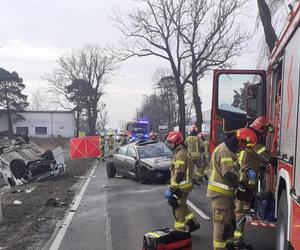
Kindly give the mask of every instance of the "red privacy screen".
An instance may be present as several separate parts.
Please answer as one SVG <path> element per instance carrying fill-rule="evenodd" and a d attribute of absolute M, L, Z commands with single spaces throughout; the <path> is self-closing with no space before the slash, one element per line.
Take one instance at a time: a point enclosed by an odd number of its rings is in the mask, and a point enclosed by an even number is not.
<path fill-rule="evenodd" d="M 71 159 L 72 159 L 95 158 L 101 156 L 100 141 L 100 137 L 98 136 L 88 136 L 84 137 L 76 138 L 71 138 L 70 141 L 70 151 Z"/>

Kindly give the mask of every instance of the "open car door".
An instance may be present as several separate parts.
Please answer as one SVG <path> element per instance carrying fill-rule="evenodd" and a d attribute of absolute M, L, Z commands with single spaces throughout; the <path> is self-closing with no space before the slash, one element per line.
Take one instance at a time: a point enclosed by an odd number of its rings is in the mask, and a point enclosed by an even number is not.
<path fill-rule="evenodd" d="M 241 128 L 245 127 L 259 116 L 266 114 L 266 72 L 261 70 L 215 70 L 213 78 L 213 92 L 212 103 L 211 122 L 210 145 L 210 153 L 219 144 L 225 140 L 229 133 Z"/>

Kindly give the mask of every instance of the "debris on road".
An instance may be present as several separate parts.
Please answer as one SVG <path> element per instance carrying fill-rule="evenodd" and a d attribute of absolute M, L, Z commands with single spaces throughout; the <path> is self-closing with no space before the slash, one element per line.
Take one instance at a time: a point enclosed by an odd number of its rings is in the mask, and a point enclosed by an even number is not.
<path fill-rule="evenodd" d="M 22 202 L 18 200 L 14 200 L 13 203 L 15 205 L 22 205 L 23 203 Z"/>
<path fill-rule="evenodd" d="M 31 193 L 34 189 L 35 191 L 35 187 L 28 189 L 25 190 L 25 192 L 26 194 Z"/>

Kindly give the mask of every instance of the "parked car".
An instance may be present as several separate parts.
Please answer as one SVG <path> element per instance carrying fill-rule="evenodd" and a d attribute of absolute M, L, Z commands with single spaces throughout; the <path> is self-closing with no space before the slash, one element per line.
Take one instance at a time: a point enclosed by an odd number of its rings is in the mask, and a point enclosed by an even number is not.
<path fill-rule="evenodd" d="M 164 143 L 157 141 L 139 141 L 118 148 L 114 154 L 112 159 L 106 163 L 106 168 L 108 177 L 111 178 L 115 177 L 116 174 L 123 176 L 130 177 L 146 182 L 164 182 L 170 180 L 170 174 L 171 160 L 173 153 Z"/>

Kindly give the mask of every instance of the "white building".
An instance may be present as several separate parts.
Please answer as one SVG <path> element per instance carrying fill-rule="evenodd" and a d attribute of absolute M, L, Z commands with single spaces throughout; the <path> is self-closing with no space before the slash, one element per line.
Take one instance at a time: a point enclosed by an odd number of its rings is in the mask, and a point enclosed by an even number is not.
<path fill-rule="evenodd" d="M 75 115 L 73 111 L 23 111 L 18 113 L 23 116 L 25 120 L 16 122 L 13 122 L 13 133 L 15 134 L 22 135 L 26 134 L 31 137 L 65 137 L 67 138 L 74 137 L 76 134 Z M 0 110 L 0 133 L 3 132 L 8 131 L 8 118 L 7 114 L 5 110 Z"/>

